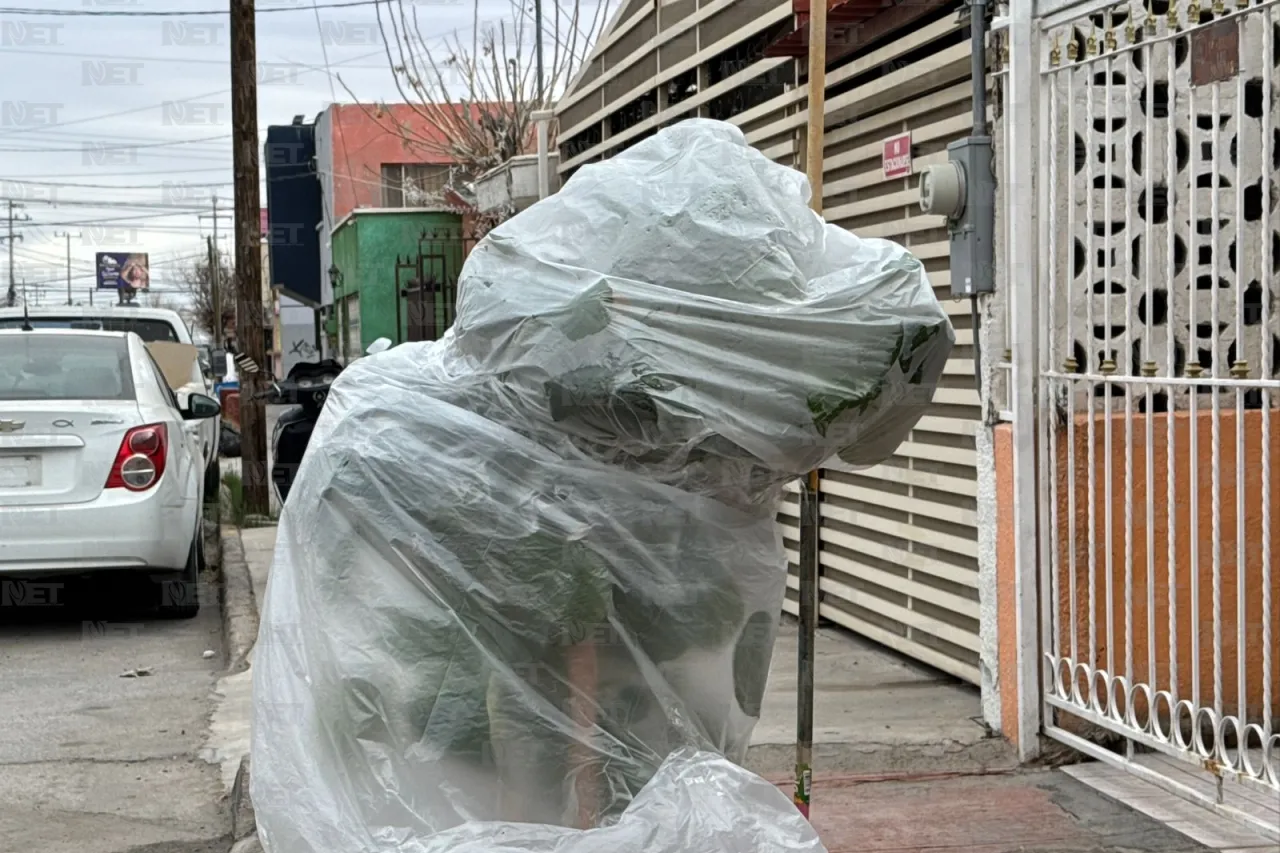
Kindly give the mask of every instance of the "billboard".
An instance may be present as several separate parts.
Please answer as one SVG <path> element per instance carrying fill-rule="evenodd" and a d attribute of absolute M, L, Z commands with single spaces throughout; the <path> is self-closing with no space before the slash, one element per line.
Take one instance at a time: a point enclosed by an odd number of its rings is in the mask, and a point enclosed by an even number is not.
<path fill-rule="evenodd" d="M 149 256 L 145 253 L 122 253 L 100 252 L 96 254 L 97 288 L 104 289 L 143 291 L 149 289 Z"/>

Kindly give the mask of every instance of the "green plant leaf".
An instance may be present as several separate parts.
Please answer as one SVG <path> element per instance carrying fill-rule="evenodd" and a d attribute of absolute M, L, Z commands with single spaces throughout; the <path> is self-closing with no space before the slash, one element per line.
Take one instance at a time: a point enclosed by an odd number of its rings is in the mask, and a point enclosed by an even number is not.
<path fill-rule="evenodd" d="M 610 321 L 608 304 L 612 296 L 612 290 L 607 284 L 601 282 L 577 296 L 569 303 L 561 330 L 568 339 L 575 342 L 587 337 L 604 331 Z"/>

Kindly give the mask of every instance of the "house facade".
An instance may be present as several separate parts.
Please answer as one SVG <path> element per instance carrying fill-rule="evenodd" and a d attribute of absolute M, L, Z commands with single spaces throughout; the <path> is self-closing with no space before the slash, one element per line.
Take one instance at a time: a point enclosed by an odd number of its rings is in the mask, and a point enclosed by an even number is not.
<path fill-rule="evenodd" d="M 822 206 L 827 220 L 863 236 L 891 238 L 920 258 L 956 332 L 956 344 L 931 408 L 893 458 L 869 470 L 821 472 L 819 552 L 821 617 L 974 685 L 981 695 L 984 721 L 1031 759 L 1044 734 L 1274 835 L 1248 808 L 1176 780 L 1183 770 L 1280 798 L 1280 774 L 1264 765 L 1280 728 L 1280 574 L 1273 508 L 1280 496 L 1271 463 L 1280 457 L 1280 277 L 1276 169 L 1280 167 L 1280 108 L 1274 85 L 1277 33 L 1271 9 L 1175 0 L 1155 12 L 1107 2 L 1017 0 L 995 5 L 977 57 L 986 107 L 975 110 L 974 49 L 968 4 L 930 0 L 908 4 L 829 1 Z M 623 4 L 556 108 L 560 177 L 614 154 L 687 117 L 733 122 L 768 158 L 797 169 L 806 169 L 808 14 L 806 0 L 633 0 Z M 953 298 L 951 220 L 921 208 L 921 176 L 954 169 L 948 145 L 973 135 L 989 135 L 995 156 L 994 263 L 974 298 Z M 791 564 L 787 609 L 795 613 L 800 522 L 794 494 L 779 516 Z"/>
<path fill-rule="evenodd" d="M 411 141 L 434 138 L 441 133 L 412 105 L 331 104 L 315 122 L 316 170 L 321 188 L 322 214 L 318 229 L 325 348 L 339 356 L 358 357 L 369 343 L 383 335 L 397 342 L 411 339 L 409 315 L 417 310 L 416 291 L 398 296 L 397 273 L 397 261 L 412 257 L 414 264 L 431 266 L 429 257 L 419 262 L 419 245 L 423 229 L 438 236 L 446 230 L 453 235 L 453 246 L 442 253 L 451 258 L 470 247 L 465 235 L 472 225 L 464 204 L 451 189 L 452 164 L 448 158 Z M 339 229 L 345 229 L 343 250 L 336 248 Z M 416 279 L 406 271 L 400 272 L 402 284 Z"/>
<path fill-rule="evenodd" d="M 334 266 L 340 271 L 333 284 L 338 356 L 346 362 L 360 357 L 372 342 L 383 336 L 395 342 L 438 339 L 452 321 L 456 292 L 455 287 L 467 245 L 462 238 L 462 215 L 447 210 L 401 209 L 355 209 L 339 223 L 332 238 Z"/>

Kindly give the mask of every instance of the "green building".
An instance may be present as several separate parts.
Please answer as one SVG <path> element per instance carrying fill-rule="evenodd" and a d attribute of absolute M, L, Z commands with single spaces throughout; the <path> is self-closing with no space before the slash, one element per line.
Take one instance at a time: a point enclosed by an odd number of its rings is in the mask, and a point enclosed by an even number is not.
<path fill-rule="evenodd" d="M 458 275 L 470 242 L 465 238 L 462 215 L 431 208 L 359 208 L 341 220 L 333 231 L 331 276 L 335 309 L 329 333 L 335 350 L 347 362 L 359 357 L 373 341 L 383 336 L 395 342 L 438 339 L 452 321 Z"/>

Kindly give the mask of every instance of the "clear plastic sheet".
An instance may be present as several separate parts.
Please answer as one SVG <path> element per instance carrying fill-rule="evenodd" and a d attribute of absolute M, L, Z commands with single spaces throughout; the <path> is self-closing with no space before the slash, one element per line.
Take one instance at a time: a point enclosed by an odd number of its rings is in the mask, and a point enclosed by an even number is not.
<path fill-rule="evenodd" d="M 784 484 L 835 456 L 852 465 L 876 464 L 894 451 L 927 406 L 955 337 L 918 261 L 894 243 L 858 238 L 810 212 L 806 178 L 763 157 L 732 125 L 695 119 L 671 127 L 606 162 L 581 168 L 561 191 L 492 231 L 473 251 L 463 268 L 456 324 L 439 343 L 402 345 L 353 363 L 334 385 L 281 520 L 255 657 L 252 798 L 268 853 L 616 853 L 822 853 L 822 844 L 782 791 L 741 768 L 760 709 L 784 593 L 786 560 L 774 517 Z"/>

